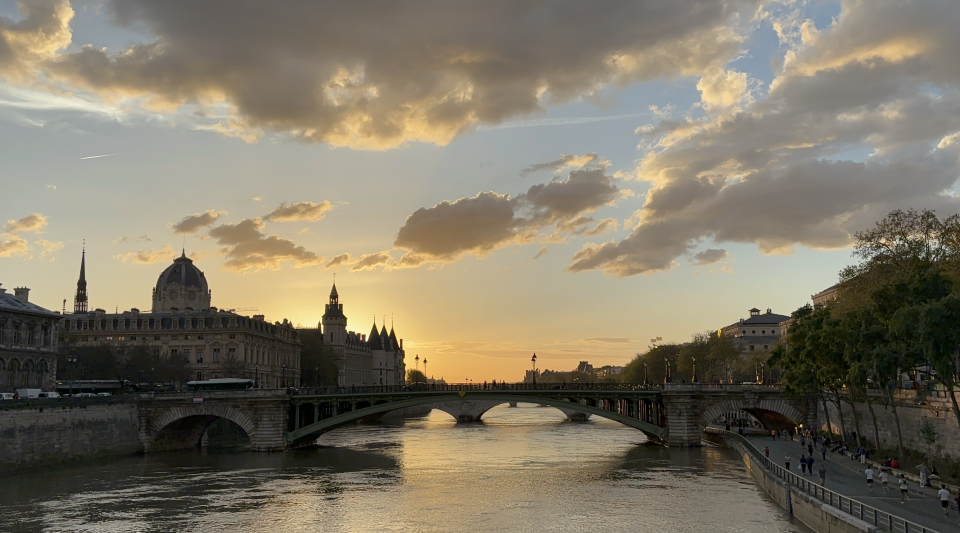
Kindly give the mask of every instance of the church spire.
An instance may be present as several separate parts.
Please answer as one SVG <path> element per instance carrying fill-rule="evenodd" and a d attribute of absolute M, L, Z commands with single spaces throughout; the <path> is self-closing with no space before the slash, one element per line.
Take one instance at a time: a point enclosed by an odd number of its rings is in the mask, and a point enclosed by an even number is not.
<path fill-rule="evenodd" d="M 86 289 L 87 285 L 85 277 L 85 242 L 84 244 L 82 254 L 80 271 L 75 299 L 75 304 L 74 313 L 86 313 L 88 309 L 88 301 Z"/>

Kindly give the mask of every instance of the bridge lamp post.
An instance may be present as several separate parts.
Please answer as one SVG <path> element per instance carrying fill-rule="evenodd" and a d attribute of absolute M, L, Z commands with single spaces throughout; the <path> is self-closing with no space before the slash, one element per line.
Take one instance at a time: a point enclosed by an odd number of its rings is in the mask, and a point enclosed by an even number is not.
<path fill-rule="evenodd" d="M 670 370 L 670 364 L 667 358 L 664 358 L 665 368 L 664 383 L 668 383 L 671 381 Z"/>
<path fill-rule="evenodd" d="M 696 383 L 697 382 L 696 363 L 696 358 L 692 356 L 692 383 Z"/>
<path fill-rule="evenodd" d="M 648 380 L 648 373 L 647 362 L 645 361 L 643 362 L 644 370 L 644 379 L 643 384 L 647 386 Z"/>
<path fill-rule="evenodd" d="M 77 361 L 76 355 L 70 354 L 67 358 L 68 365 L 70 366 L 70 376 L 71 376 L 69 388 L 71 398 L 73 395 L 72 388 L 74 379 L 75 371 L 75 364 Z"/>
<path fill-rule="evenodd" d="M 760 371 L 761 369 L 760 378 L 760 384 L 763 384 L 765 380 L 764 369 L 765 362 L 761 362 L 760 365 Z"/>
<path fill-rule="evenodd" d="M 532 381 L 535 386 L 536 384 L 536 375 L 537 377 L 536 367 L 537 355 L 534 353 L 531 359 L 532 365 Z"/>
<path fill-rule="evenodd" d="M 427 369 L 427 364 L 428 362 L 426 356 L 423 360 L 424 366 L 424 373 L 423 371 L 424 379 L 424 383 L 428 382 L 427 381 L 427 377 L 426 375 Z"/>
<path fill-rule="evenodd" d="M 415 358 L 415 367 L 417 372 L 419 372 L 419 363 L 420 359 L 418 353 Z"/>

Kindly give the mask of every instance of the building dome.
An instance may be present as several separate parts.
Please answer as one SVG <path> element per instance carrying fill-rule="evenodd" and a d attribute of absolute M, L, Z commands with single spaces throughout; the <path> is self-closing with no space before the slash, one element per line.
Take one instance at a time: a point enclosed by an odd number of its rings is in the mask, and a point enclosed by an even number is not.
<path fill-rule="evenodd" d="M 192 261 L 184 254 L 174 260 L 173 264 L 166 268 L 159 276 L 153 295 L 153 312 L 162 312 L 181 311 L 189 309 L 200 310 L 210 308 L 210 294 L 204 273 L 195 266 Z"/>

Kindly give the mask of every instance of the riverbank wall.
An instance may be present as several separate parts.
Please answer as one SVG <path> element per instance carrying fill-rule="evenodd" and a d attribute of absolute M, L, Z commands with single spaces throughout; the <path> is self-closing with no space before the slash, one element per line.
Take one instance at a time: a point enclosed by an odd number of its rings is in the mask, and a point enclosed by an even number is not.
<path fill-rule="evenodd" d="M 960 459 L 960 427 L 952 410 L 951 403 L 946 391 L 898 390 L 893 397 L 897 408 L 905 448 L 929 455 L 955 461 Z M 895 447 L 898 439 L 895 419 L 891 408 L 885 405 L 881 391 L 871 392 L 871 401 L 876 418 L 880 441 L 888 447 Z M 875 441 L 873 421 L 867 403 L 855 403 L 862 436 L 870 441 Z M 825 431 L 830 427 L 834 433 L 840 433 L 840 416 L 835 404 L 827 402 L 828 416 L 824 416 L 821 404 L 818 424 L 820 429 Z M 841 402 L 844 421 L 848 436 L 856 430 L 853 408 L 845 402 Z"/>
<path fill-rule="evenodd" d="M 721 444 L 737 452 L 741 457 L 749 474 L 761 486 L 765 492 L 791 515 L 808 527 L 819 533 L 880 533 L 882 529 L 832 507 L 794 487 L 788 485 L 774 475 L 755 459 L 752 453 L 738 441 L 715 435 L 705 434 L 705 440 L 717 444 Z"/>
<path fill-rule="evenodd" d="M 6 474 L 32 468 L 72 461 L 134 454 L 143 450 L 139 435 L 138 408 L 133 400 L 110 398 L 74 398 L 7 401 L 0 403 L 0 473 Z"/>

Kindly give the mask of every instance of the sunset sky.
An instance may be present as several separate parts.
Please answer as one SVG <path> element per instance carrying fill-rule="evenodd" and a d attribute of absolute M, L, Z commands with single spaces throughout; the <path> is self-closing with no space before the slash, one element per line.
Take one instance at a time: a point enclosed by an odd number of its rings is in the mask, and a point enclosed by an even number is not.
<path fill-rule="evenodd" d="M 84 238 L 91 308 L 149 310 L 152 285 L 183 247 L 207 275 L 217 308 L 256 308 L 270 320 L 316 326 L 335 274 L 349 329 L 368 333 L 373 320 L 393 322 L 409 357 L 429 358 L 428 374 L 448 381 L 519 380 L 536 351 L 540 368 L 571 370 L 577 363 L 624 364 L 655 337 L 680 342 L 743 318 L 751 306 L 786 314 L 832 283 L 849 258 L 852 235 L 897 208 L 934 208 L 941 215 L 960 211 L 955 189 L 960 167 L 960 3 L 955 0 L 770 1 L 698 0 L 607 2 L 553 1 L 296 1 L 0 0 L 0 284 L 31 287 L 31 301 L 57 311 L 73 298 Z"/>

